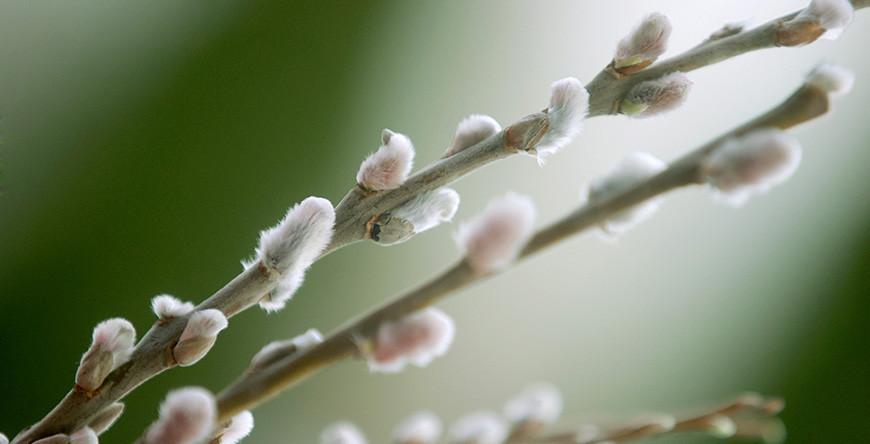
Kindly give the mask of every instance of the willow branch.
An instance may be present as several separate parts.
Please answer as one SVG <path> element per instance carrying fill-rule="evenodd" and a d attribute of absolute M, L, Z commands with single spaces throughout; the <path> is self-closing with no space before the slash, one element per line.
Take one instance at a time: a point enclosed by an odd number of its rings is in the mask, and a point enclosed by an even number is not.
<path fill-rule="evenodd" d="M 754 421 L 773 418 L 781 411 L 784 405 L 783 401 L 778 398 L 761 399 L 754 395 L 745 396 L 721 405 L 702 413 L 676 420 L 673 427 L 664 427 L 657 423 L 643 423 L 615 428 L 611 431 L 594 437 L 584 437 L 582 433 L 575 431 L 561 432 L 543 436 L 533 437 L 518 442 L 542 444 L 586 444 L 623 443 L 669 435 L 695 432 L 716 434 L 716 422 L 723 418 L 734 423 L 735 429 L 728 432 L 736 433 L 740 424 L 747 419 Z M 759 437 L 747 434 L 743 437 Z"/>
<path fill-rule="evenodd" d="M 370 223 L 380 215 L 421 194 L 448 184 L 492 162 L 519 153 L 532 152 L 547 129 L 546 113 L 535 113 L 507 127 L 501 132 L 452 156 L 436 161 L 410 177 L 402 186 L 392 190 L 371 193 L 355 185 L 336 207 L 336 222 L 334 236 L 324 255 L 356 242 L 368 239 Z M 41 421 L 18 435 L 12 444 L 28 444 L 36 439 L 58 433 L 68 433 L 86 424 L 89 419 L 151 378 L 176 366 L 171 352 L 187 322 L 188 315 L 163 323 L 156 323 L 139 342 L 129 362 L 114 371 L 96 392 L 87 392 L 74 387 Z M 638 83 L 675 71 L 689 71 L 732 58 L 751 51 L 778 46 L 776 29 L 796 14 L 790 14 L 755 29 L 711 42 L 627 76 L 615 76 L 606 68 L 586 86 L 590 96 L 590 117 L 619 113 L 618 104 L 631 88 Z M 279 275 L 260 263 L 243 272 L 198 306 L 197 310 L 212 308 L 221 310 L 228 318 L 256 304 L 277 285 Z M 664 177 L 657 177 L 656 182 L 621 198 L 616 204 L 628 206 L 647 197 L 663 187 L 676 187 L 693 177 L 692 160 L 688 159 Z M 574 219 L 562 221 L 565 227 L 557 226 L 543 232 L 526 248 L 526 255 L 559 238 L 561 229 L 574 229 L 599 220 L 607 214 L 601 203 L 584 210 Z M 339 341 L 326 344 L 324 349 L 335 349 L 335 356 L 347 353 L 349 343 Z M 469 282 L 463 265 L 457 265 L 454 285 L 463 286 Z M 853 0 L 856 9 L 868 7 L 870 0 Z M 786 125 L 785 116 L 776 116 L 783 121 L 777 125 Z"/>
<path fill-rule="evenodd" d="M 319 370 L 356 354 L 358 349 L 358 339 L 372 336 L 383 323 L 406 316 L 482 279 L 492 276 L 478 274 L 463 260 L 422 286 L 397 297 L 367 314 L 350 322 L 332 334 L 321 344 L 301 353 L 289 355 L 258 372 L 245 375 L 218 395 L 219 418 L 224 421 L 241 411 L 250 409 L 262 403 Z M 828 109 L 828 95 L 814 88 L 802 87 L 779 106 L 701 147 L 674 162 L 663 172 L 634 187 L 607 199 L 585 205 L 557 222 L 537 232 L 524 247 L 518 259 L 524 259 L 560 241 L 594 227 L 621 211 L 676 188 L 702 183 L 700 171 L 701 160 L 727 138 L 737 136 L 758 128 L 775 127 L 785 129 L 824 114 Z"/>

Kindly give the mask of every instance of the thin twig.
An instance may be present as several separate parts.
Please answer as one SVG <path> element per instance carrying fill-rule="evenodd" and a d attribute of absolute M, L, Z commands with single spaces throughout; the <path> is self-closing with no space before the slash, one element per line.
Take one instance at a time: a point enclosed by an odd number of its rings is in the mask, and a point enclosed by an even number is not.
<path fill-rule="evenodd" d="M 475 274 L 471 267 L 463 260 L 422 286 L 397 297 L 366 315 L 350 322 L 331 335 L 321 344 L 301 353 L 289 355 L 256 373 L 245 375 L 218 395 L 219 418 L 223 420 L 262 403 L 321 369 L 356 354 L 358 338 L 371 337 L 383 323 L 400 318 L 439 301 L 454 292 L 492 275 Z M 828 95 L 814 88 L 802 87 L 779 106 L 701 147 L 674 162 L 663 172 L 632 188 L 607 199 L 586 205 L 555 223 L 537 232 L 521 251 L 519 259 L 524 259 L 564 239 L 596 226 L 611 216 L 651 198 L 676 188 L 701 183 L 700 167 L 702 158 L 725 140 L 758 128 L 773 127 L 785 129 L 824 114 L 828 109 Z"/>
<path fill-rule="evenodd" d="M 759 399 L 754 402 L 745 402 L 742 397 L 738 399 L 713 408 L 703 413 L 677 420 L 672 427 L 662 427 L 658 424 L 649 423 L 619 427 L 607 433 L 590 438 L 585 438 L 576 431 L 567 431 L 529 438 L 520 442 L 539 444 L 588 444 L 623 443 L 673 434 L 695 432 L 710 432 L 711 427 L 717 418 L 725 417 L 736 422 L 741 415 L 749 415 L 758 418 L 771 418 L 779 413 L 779 409 L 769 409 L 770 406 L 782 406 L 781 400 L 777 398 Z"/>
<path fill-rule="evenodd" d="M 547 129 L 546 114 L 536 113 L 525 118 L 484 141 L 447 158 L 436 161 L 412 176 L 400 188 L 370 194 L 355 185 L 336 207 L 336 224 L 333 239 L 325 254 L 367 238 L 367 223 L 379 215 L 418 195 L 448 184 L 491 162 L 533 149 Z M 68 433 L 81 427 L 104 408 L 120 399 L 151 378 L 175 366 L 171 351 L 186 324 L 188 315 L 165 323 L 156 323 L 142 338 L 128 363 L 115 370 L 97 391 L 89 393 L 75 387 L 38 423 L 23 431 L 14 439 L 13 444 L 28 444 L 39 438 L 59 433 Z M 778 46 L 776 30 L 784 20 L 794 17 L 793 13 L 749 31 L 715 41 L 658 63 L 629 76 L 617 78 L 605 69 L 585 87 L 590 94 L 590 117 L 617 113 L 619 103 L 631 87 L 642 81 L 652 79 L 674 71 L 689 71 L 713 64 L 755 50 Z M 199 305 L 196 309 L 217 308 L 229 317 L 254 305 L 278 284 L 279 275 L 259 264 L 243 272 Z M 529 254 L 559 239 L 561 229 L 574 229 L 603 219 L 606 209 L 600 204 L 589 207 L 576 216 L 540 233 L 533 241 L 526 249 L 525 254 Z M 636 189 L 614 202 L 613 207 L 641 201 L 658 186 L 667 185 L 673 187 L 690 178 L 690 171 L 673 171 L 671 176 L 657 178 L 668 183 L 649 183 L 649 189 Z M 328 342 L 320 350 L 335 349 L 336 356 L 347 352 L 348 342 Z M 852 0 L 856 10 L 870 6 L 870 0 Z"/>

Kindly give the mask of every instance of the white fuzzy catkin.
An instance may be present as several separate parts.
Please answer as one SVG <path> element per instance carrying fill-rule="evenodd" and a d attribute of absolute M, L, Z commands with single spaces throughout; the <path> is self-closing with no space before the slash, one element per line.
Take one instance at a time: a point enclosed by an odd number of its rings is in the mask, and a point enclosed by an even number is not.
<path fill-rule="evenodd" d="M 808 6 L 798 14 L 795 20 L 811 20 L 818 23 L 825 31 L 821 38 L 833 40 L 839 37 L 850 23 L 854 14 L 854 8 L 849 0 L 812 0 Z"/>
<path fill-rule="evenodd" d="M 297 353 L 306 350 L 323 342 L 323 335 L 316 329 L 310 329 L 303 334 L 287 340 L 278 341 L 274 341 L 268 344 L 255 354 L 251 361 L 251 368 L 261 368 L 290 353 Z"/>
<path fill-rule="evenodd" d="M 92 336 L 92 344 L 82 357 L 76 376 L 76 385 L 88 391 L 92 391 L 98 388 L 110 372 L 128 361 L 133 350 L 136 337 L 135 327 L 128 321 L 121 318 L 114 318 L 99 323 L 94 329 Z"/>
<path fill-rule="evenodd" d="M 98 435 L 102 434 L 110 428 L 119 418 L 124 413 L 125 405 L 120 402 L 114 402 L 102 410 L 95 416 L 93 417 L 88 425 Z"/>
<path fill-rule="evenodd" d="M 152 310 L 160 320 L 166 320 L 187 315 L 194 310 L 194 304 L 190 302 L 180 300 L 172 295 L 166 294 L 163 294 L 153 297 L 151 303 Z"/>
<path fill-rule="evenodd" d="M 366 158 L 362 163 L 357 175 L 357 183 L 366 190 L 378 191 L 394 189 L 402 185 L 407 178 L 412 168 L 415 153 L 413 145 L 408 137 L 402 134 L 394 132 L 385 128 L 382 133 L 382 144 L 377 151 Z"/>
<path fill-rule="evenodd" d="M 461 120 L 457 127 L 452 143 L 445 153 L 445 158 L 455 154 L 479 143 L 502 130 L 501 126 L 495 119 L 489 116 L 480 114 L 472 114 Z"/>
<path fill-rule="evenodd" d="M 817 88 L 832 97 L 838 97 L 849 93 L 854 86 L 855 76 L 853 72 L 840 66 L 832 64 L 821 64 L 812 70 L 808 75 L 806 79 L 806 85 Z"/>
<path fill-rule="evenodd" d="M 228 321 L 224 313 L 217 309 L 207 309 L 193 313 L 187 323 L 181 335 L 177 344 L 173 349 L 173 355 L 177 363 L 181 366 L 189 366 L 194 364 L 205 356 L 215 343 L 218 333 L 228 326 Z"/>
<path fill-rule="evenodd" d="M 89 427 L 85 427 L 80 429 L 69 436 L 69 440 L 70 444 L 98 444 L 99 440 L 97 435 L 94 430 Z"/>
<path fill-rule="evenodd" d="M 448 442 L 451 444 L 502 444 L 508 435 L 508 429 L 506 424 L 494 413 L 487 411 L 481 411 L 466 415 L 453 423 L 450 428 L 448 434 Z"/>
<path fill-rule="evenodd" d="M 735 206 L 742 205 L 750 196 L 767 192 L 772 187 L 785 181 L 796 171 L 801 159 L 801 150 L 799 142 L 793 137 L 778 129 L 768 128 L 754 131 L 742 136 L 728 140 L 707 156 L 701 165 L 707 182 L 724 201 Z"/>
<path fill-rule="evenodd" d="M 1 433 L 0 434 L 0 444 L 9 444 L 9 441 L 5 434 Z"/>
<path fill-rule="evenodd" d="M 427 365 L 434 359 L 445 354 L 453 340 L 455 329 L 452 319 L 442 311 L 435 308 L 430 307 L 408 315 L 401 319 L 385 323 L 380 326 L 372 341 L 372 346 L 367 358 L 370 370 L 374 372 L 391 373 L 400 372 L 408 363 L 422 368 Z"/>
<path fill-rule="evenodd" d="M 503 268 L 515 260 L 521 248 L 532 234 L 535 215 L 534 205 L 528 197 L 513 193 L 509 193 L 504 196 L 491 201 L 483 212 L 467 222 L 462 224 L 456 234 L 455 238 L 460 249 L 465 255 L 465 260 L 477 273 L 486 274 Z"/>
<path fill-rule="evenodd" d="M 189 387 L 170 392 L 159 409 L 159 419 L 149 427 L 145 435 L 144 444 L 188 444 L 197 443 L 207 438 L 213 429 L 216 416 L 216 405 L 214 397 L 205 389 L 194 387 Z"/>
<path fill-rule="evenodd" d="M 518 424 L 531 422 L 545 424 L 550 424 L 556 421 L 561 414 L 563 404 L 561 392 L 554 385 L 547 383 L 536 383 L 528 387 L 505 404 L 503 411 L 505 418 L 513 424 Z"/>
<path fill-rule="evenodd" d="M 669 20 L 665 15 L 658 13 L 653 13 L 646 16 L 632 31 L 619 42 L 613 62 L 614 68 L 619 69 L 638 65 L 645 66 L 653 62 L 667 50 L 667 44 L 672 30 L 672 26 Z"/>
<path fill-rule="evenodd" d="M 543 164 L 545 158 L 557 152 L 569 143 L 582 129 L 582 124 L 588 111 L 589 94 L 580 81 L 572 76 L 554 82 L 551 86 L 550 104 L 547 110 L 547 115 L 549 127 L 535 148 L 534 153 L 538 160 L 539 164 Z"/>
<path fill-rule="evenodd" d="M 714 416 L 706 420 L 704 428 L 708 433 L 717 438 L 722 439 L 732 438 L 737 432 L 737 426 L 734 420 L 725 415 L 714 415 Z"/>
<path fill-rule="evenodd" d="M 393 440 L 398 444 L 435 444 L 441 436 L 443 428 L 442 423 L 438 416 L 431 412 L 427 411 L 420 411 L 409 416 L 396 426 L 393 432 Z"/>
<path fill-rule="evenodd" d="M 693 82 L 683 72 L 674 72 L 656 79 L 642 82 L 631 88 L 621 104 L 620 111 L 626 115 L 637 118 L 643 118 L 653 116 L 673 110 L 683 104 L 687 98 Z"/>
<path fill-rule="evenodd" d="M 220 433 L 219 444 L 237 444 L 250 434 L 254 426 L 254 417 L 250 411 L 244 411 L 232 417 L 228 425 L 226 425 Z"/>
<path fill-rule="evenodd" d="M 442 223 L 451 221 L 458 209 L 460 202 L 460 196 L 456 191 L 450 188 L 441 188 L 417 195 L 392 211 L 392 216 L 408 222 L 413 228 L 413 234 L 418 234 L 435 227 Z M 394 243 L 382 242 L 381 245 L 391 245 Z"/>
<path fill-rule="evenodd" d="M 340 421 L 332 424 L 325 428 L 321 434 L 320 439 L 320 444 L 367 444 L 367 440 L 361 431 L 352 423 L 344 421 Z"/>
<path fill-rule="evenodd" d="M 317 197 L 308 197 L 300 203 L 290 208 L 282 220 L 275 226 L 261 232 L 254 260 L 242 262 L 246 269 L 255 265 L 258 260 L 268 267 L 279 272 L 281 277 L 276 287 L 264 300 L 260 301 L 260 306 L 268 311 L 276 311 L 281 309 L 301 285 L 306 270 L 319 256 L 331 241 L 335 219 L 335 213 L 332 205 L 328 200 Z"/>
<path fill-rule="evenodd" d="M 665 162 L 645 152 L 632 152 L 625 158 L 607 175 L 591 182 L 585 191 L 586 193 L 585 200 L 592 204 L 605 200 L 617 195 L 665 170 L 667 166 Z M 661 199 L 650 199 L 637 205 L 614 214 L 600 224 L 601 229 L 605 235 L 610 236 L 622 234 L 648 218 L 658 209 Z"/>

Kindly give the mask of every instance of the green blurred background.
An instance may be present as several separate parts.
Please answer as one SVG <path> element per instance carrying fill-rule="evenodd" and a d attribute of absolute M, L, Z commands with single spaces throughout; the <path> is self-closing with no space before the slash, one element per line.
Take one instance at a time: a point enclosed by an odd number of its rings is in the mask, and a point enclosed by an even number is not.
<path fill-rule="evenodd" d="M 0 13 L 0 129 L 2 133 L 2 191 L 0 209 L 0 430 L 13 434 L 41 417 L 68 389 L 94 323 L 111 316 L 126 316 L 142 333 L 152 324 L 148 300 L 161 291 L 199 302 L 242 270 L 238 261 L 252 252 L 258 230 L 275 222 L 291 204 L 313 194 L 337 201 L 351 185 L 360 159 L 377 147 L 380 128 L 390 127 L 414 138 L 420 166 L 439 157 L 459 119 L 472 112 L 489 113 L 505 124 L 545 106 L 550 81 L 569 75 L 588 80 L 609 60 L 617 40 L 646 12 L 664 11 L 675 25 L 671 52 L 689 48 L 726 21 L 770 18 L 803 6 L 804 1 L 480 1 L 418 2 L 156 1 L 142 2 L 1 0 Z M 870 286 L 870 189 L 867 105 L 870 100 L 870 12 L 864 11 L 840 40 L 794 49 L 759 52 L 691 74 L 696 86 L 686 106 L 661 118 L 637 121 L 614 117 L 589 121 L 585 133 L 541 170 L 530 158 L 515 158 L 491 166 L 456 184 L 464 200 L 457 221 L 476 213 L 488 199 L 509 189 L 534 196 L 543 224 L 574 207 L 580 186 L 637 148 L 669 160 L 774 104 L 794 89 L 812 66 L 823 59 L 849 66 L 858 76 L 855 91 L 837 103 L 834 115 L 794 130 L 806 147 L 802 169 L 785 185 L 737 210 L 715 204 L 700 189 L 675 193 L 652 220 L 612 244 L 584 235 L 441 304 L 457 320 L 457 339 L 450 353 L 428 367 L 391 376 L 373 375 L 358 361 L 335 366 L 257 410 L 252 443 L 315 442 L 320 429 L 336 418 L 356 421 L 374 442 L 385 442 L 394 423 L 413 410 L 429 407 L 448 421 L 471 409 L 495 408 L 530 381 L 547 380 L 561 386 L 567 398 L 564 425 L 602 415 L 627 415 L 646 410 L 681 410 L 748 389 L 785 396 L 789 442 L 865 442 L 870 434 L 868 326 Z M 262 344 L 316 327 L 326 332 L 357 313 L 436 273 L 457 258 L 447 226 L 394 248 L 356 244 L 317 263 L 289 308 L 272 316 L 253 309 L 235 318 L 210 355 L 194 367 L 167 372 L 127 397 L 127 414 L 103 439 L 108 443 L 132 441 L 153 419 L 159 402 L 171 388 L 197 384 L 216 391 L 232 381 Z M 702 442 L 697 436 L 660 442 Z"/>

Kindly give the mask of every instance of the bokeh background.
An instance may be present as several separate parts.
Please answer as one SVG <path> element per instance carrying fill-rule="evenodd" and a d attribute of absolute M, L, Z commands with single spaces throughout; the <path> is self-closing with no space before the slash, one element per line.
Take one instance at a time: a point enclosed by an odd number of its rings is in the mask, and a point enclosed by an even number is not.
<path fill-rule="evenodd" d="M 546 105 L 550 81 L 570 75 L 587 80 L 609 61 L 617 41 L 646 13 L 661 10 L 673 20 L 672 54 L 696 44 L 727 20 L 765 20 L 803 6 L 803 0 L 613 1 L 288 2 L 284 1 L 135 2 L 3 0 L 0 4 L 0 124 L 2 131 L 2 192 L 0 206 L 0 430 L 13 434 L 42 416 L 67 391 L 94 324 L 107 317 L 126 316 L 143 333 L 152 323 L 148 300 L 162 291 L 201 301 L 240 271 L 239 260 L 252 252 L 259 229 L 274 223 L 289 205 L 313 194 L 337 201 L 352 184 L 359 161 L 377 146 L 381 127 L 409 133 L 418 148 L 418 166 L 440 157 L 459 119 L 472 112 L 489 113 L 505 124 Z M 544 380 L 560 385 L 566 395 L 565 425 L 601 415 L 629 416 L 640 411 L 681 411 L 749 389 L 785 396 L 789 443 L 862 442 L 870 435 L 868 325 L 870 286 L 870 148 L 867 104 L 870 100 L 870 13 L 862 11 L 842 38 L 802 48 L 758 52 L 690 74 L 696 85 L 685 107 L 660 118 L 639 121 L 613 117 L 590 120 L 583 135 L 541 169 L 532 159 L 518 157 L 490 166 L 455 184 L 464 201 L 456 220 L 468 219 L 492 197 L 511 189 L 534 197 L 542 225 L 575 207 L 580 186 L 638 148 L 670 160 L 780 101 L 820 60 L 841 63 L 857 73 L 855 92 L 837 102 L 833 115 L 793 130 L 806 146 L 801 170 L 787 184 L 737 210 L 714 203 L 702 189 L 675 192 L 653 219 L 611 244 L 591 234 L 578 237 L 441 304 L 457 320 L 458 334 L 451 352 L 428 367 L 390 376 L 370 374 L 361 362 L 349 362 L 331 368 L 257 410 L 252 443 L 315 442 L 321 429 L 336 418 L 357 422 L 374 442 L 387 442 L 392 424 L 416 409 L 430 408 L 448 421 L 468 411 L 496 407 L 529 382 Z M 270 340 L 293 336 L 312 326 L 328 332 L 353 315 L 440 271 L 458 257 L 447 225 L 392 249 L 359 243 L 315 264 L 304 287 L 285 311 L 271 315 L 254 309 L 235 317 L 211 354 L 194 367 L 167 372 L 127 397 L 127 414 L 103 439 L 109 443 L 132 441 L 156 415 L 156 406 L 169 389 L 190 384 L 219 390 L 242 370 L 253 353 Z M 659 442 L 704 442 L 700 437 L 684 437 Z"/>

